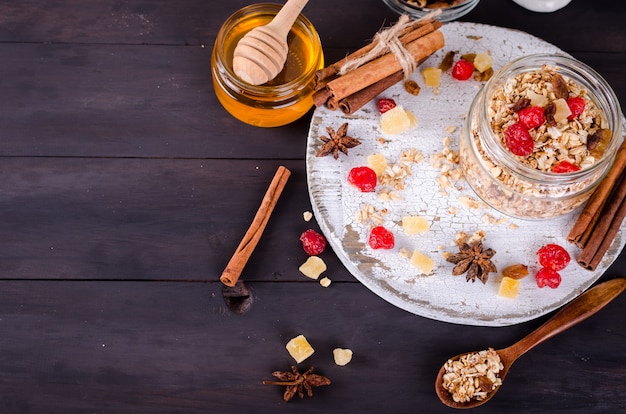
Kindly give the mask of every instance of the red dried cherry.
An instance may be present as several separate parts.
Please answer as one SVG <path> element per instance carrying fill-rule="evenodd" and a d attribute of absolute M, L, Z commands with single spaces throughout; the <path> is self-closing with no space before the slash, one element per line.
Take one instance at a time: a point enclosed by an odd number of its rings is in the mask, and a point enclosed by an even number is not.
<path fill-rule="evenodd" d="M 565 173 L 579 171 L 580 167 L 567 161 L 561 161 L 551 167 L 551 172 L 558 173 Z"/>
<path fill-rule="evenodd" d="M 355 167 L 351 169 L 348 175 L 348 182 L 356 186 L 362 192 L 373 192 L 375 188 L 377 180 L 375 171 L 365 165 L 360 167 Z"/>
<path fill-rule="evenodd" d="M 300 239 L 304 250 L 308 255 L 313 256 L 321 254 L 325 250 L 327 243 L 325 237 L 311 228 L 301 234 Z"/>
<path fill-rule="evenodd" d="M 380 98 L 378 101 L 378 107 L 379 111 L 381 114 L 386 112 L 396 107 L 396 104 L 394 100 L 390 98 Z"/>
<path fill-rule="evenodd" d="M 532 106 L 519 110 L 518 115 L 519 123 L 526 127 L 527 129 L 531 129 L 536 128 L 544 124 L 546 120 L 545 117 L 543 108 L 539 106 Z"/>
<path fill-rule="evenodd" d="M 526 156 L 532 154 L 534 147 L 534 142 L 527 129 L 519 122 L 509 126 L 504 132 L 507 148 L 514 154 L 520 156 Z"/>
<path fill-rule="evenodd" d="M 556 288 L 560 285 L 561 281 L 561 277 L 559 273 L 553 269 L 545 267 L 539 270 L 536 275 L 536 282 L 538 287 L 541 288 L 547 286 L 551 288 Z"/>
<path fill-rule="evenodd" d="M 382 226 L 378 226 L 373 228 L 370 234 L 369 239 L 369 244 L 371 248 L 376 249 L 391 249 L 395 246 L 395 242 L 393 233 Z"/>
<path fill-rule="evenodd" d="M 580 115 L 584 111 L 586 103 L 584 98 L 580 97 L 572 97 L 567 100 L 567 104 L 572 114 L 566 118 L 571 121 L 572 120 Z"/>
<path fill-rule="evenodd" d="M 544 267 L 552 269 L 556 271 L 562 270 L 569 264 L 570 260 L 570 256 L 568 252 L 562 247 L 556 244 L 547 244 L 539 249 L 537 252 L 539 263 Z"/>
<path fill-rule="evenodd" d="M 459 59 L 454 65 L 452 69 L 452 75 L 455 79 L 460 80 L 465 80 L 469 79 L 472 75 L 475 68 L 473 63 L 468 61 L 464 59 Z"/>

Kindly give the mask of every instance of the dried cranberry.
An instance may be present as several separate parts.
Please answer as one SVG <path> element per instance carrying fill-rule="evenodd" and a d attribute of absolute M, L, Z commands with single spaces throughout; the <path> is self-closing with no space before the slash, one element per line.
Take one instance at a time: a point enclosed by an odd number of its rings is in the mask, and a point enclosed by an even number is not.
<path fill-rule="evenodd" d="M 527 129 L 531 129 L 536 128 L 544 124 L 546 120 L 545 117 L 543 108 L 539 106 L 532 106 L 519 110 L 518 115 L 519 123 L 526 127 Z"/>
<path fill-rule="evenodd" d="M 584 111 L 586 103 L 584 98 L 580 97 L 572 97 L 567 100 L 567 104 L 571 112 L 571 115 L 567 117 L 570 121 L 579 116 Z"/>
<path fill-rule="evenodd" d="M 394 237 L 393 233 L 382 226 L 378 226 L 373 228 L 370 234 L 369 239 L 369 244 L 371 248 L 376 249 L 392 249 L 395 244 Z"/>
<path fill-rule="evenodd" d="M 386 112 L 396 107 L 396 104 L 394 100 L 390 98 L 380 98 L 378 101 L 378 107 L 379 111 L 381 114 Z"/>
<path fill-rule="evenodd" d="M 556 244 L 547 244 L 539 249 L 537 252 L 539 263 L 544 267 L 552 269 L 556 271 L 562 270 L 569 264 L 570 260 L 570 256 L 568 252 L 562 247 Z"/>
<path fill-rule="evenodd" d="M 545 267 L 539 270 L 536 275 L 536 282 L 538 287 L 541 288 L 547 286 L 551 288 L 556 288 L 560 285 L 561 281 L 561 277 L 559 273 L 553 269 Z"/>
<path fill-rule="evenodd" d="M 356 186 L 362 192 L 373 192 L 375 188 L 377 179 L 376 174 L 372 169 L 366 166 L 362 166 L 360 167 L 355 167 L 351 169 L 348 175 L 348 182 Z"/>
<path fill-rule="evenodd" d="M 507 148 L 514 154 L 520 156 L 526 156 L 532 154 L 534 147 L 534 142 L 527 129 L 519 122 L 509 126 L 504 132 Z"/>
<path fill-rule="evenodd" d="M 459 59 L 454 65 L 452 69 L 452 75 L 455 79 L 460 80 L 465 80 L 469 79 L 472 75 L 474 70 L 474 64 L 464 59 Z"/>
<path fill-rule="evenodd" d="M 551 167 L 551 172 L 558 173 L 565 173 L 579 171 L 580 169 L 581 168 L 567 161 L 561 161 Z"/>
<path fill-rule="evenodd" d="M 300 239 L 304 250 L 308 255 L 313 256 L 321 254 L 325 250 L 327 243 L 325 237 L 311 228 L 301 234 Z"/>

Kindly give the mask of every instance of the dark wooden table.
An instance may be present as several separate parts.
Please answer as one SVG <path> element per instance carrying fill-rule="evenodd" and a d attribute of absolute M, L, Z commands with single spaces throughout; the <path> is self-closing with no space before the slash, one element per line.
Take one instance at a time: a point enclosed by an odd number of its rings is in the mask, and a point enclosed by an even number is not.
<path fill-rule="evenodd" d="M 310 115 L 282 128 L 262 129 L 241 124 L 224 111 L 214 96 L 210 74 L 210 52 L 220 24 L 246 1 L 82 0 L 34 1 L 0 1 L 0 413 L 266 413 L 287 412 L 364 413 L 453 412 L 439 403 L 432 386 L 439 364 L 460 351 L 506 346 L 541 324 L 545 318 L 503 328 L 460 326 L 419 317 L 394 307 L 365 288 L 344 269 L 331 250 L 322 254 L 334 282 L 328 290 L 305 278 L 296 270 L 306 257 L 297 239 L 303 230 L 317 225 L 302 221 L 302 212 L 311 209 L 306 183 L 304 153 Z M 542 345 L 518 361 L 497 397 L 477 413 L 613 413 L 626 411 L 626 330 L 623 323 L 626 300 L 622 295 L 593 318 Z M 574 0 L 567 8 L 552 14 L 535 14 L 505 0 L 482 0 L 477 8 L 462 19 L 522 30 L 549 41 L 597 69 L 611 83 L 622 102 L 626 102 L 626 9 L 622 2 Z M 398 19 L 380 0 L 312 0 L 304 11 L 320 32 L 328 63 L 363 45 L 383 25 Z M 225 307 L 219 276 L 248 226 L 276 168 L 283 163 L 294 173 L 243 276 L 255 299 L 249 312 L 236 316 Z M 260 384 L 275 370 L 286 370 L 293 363 L 283 346 L 296 334 L 303 334 L 315 345 L 316 353 L 302 364 L 330 377 L 333 385 L 315 390 L 315 397 L 283 403 L 282 388 Z M 350 365 L 338 368 L 331 359 L 333 347 L 350 347 L 356 355 Z M 603 280 L 624 275 L 625 254 L 603 275 Z"/>

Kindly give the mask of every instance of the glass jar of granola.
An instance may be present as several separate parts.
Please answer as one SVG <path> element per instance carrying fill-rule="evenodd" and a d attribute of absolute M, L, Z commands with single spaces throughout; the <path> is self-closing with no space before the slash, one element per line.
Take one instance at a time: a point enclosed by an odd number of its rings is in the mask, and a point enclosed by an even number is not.
<path fill-rule="evenodd" d="M 617 97 L 605 80 L 590 67 L 570 57 L 558 55 L 530 55 L 512 61 L 497 72 L 478 93 L 471 105 L 460 141 L 460 162 L 468 182 L 478 196 L 495 209 L 512 216 L 525 219 L 539 219 L 552 218 L 568 213 L 586 201 L 610 167 L 622 139 L 622 114 Z"/>

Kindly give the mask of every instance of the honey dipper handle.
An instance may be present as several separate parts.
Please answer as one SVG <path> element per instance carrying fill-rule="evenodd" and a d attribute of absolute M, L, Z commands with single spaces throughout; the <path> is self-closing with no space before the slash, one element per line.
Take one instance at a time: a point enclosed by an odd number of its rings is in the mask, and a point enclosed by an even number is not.
<path fill-rule="evenodd" d="M 266 226 L 270 216 L 282 192 L 291 173 L 286 167 L 280 166 L 277 170 L 264 196 L 261 204 L 251 224 L 223 272 L 220 278 L 221 282 L 227 286 L 231 287 L 235 285 L 255 248 Z"/>
<path fill-rule="evenodd" d="M 506 350 L 509 355 L 519 356 L 540 343 L 566 330 L 591 316 L 601 309 L 626 289 L 626 279 L 622 278 L 617 278 L 602 283 L 590 289 L 572 301 L 541 326 L 521 340 L 507 348 Z"/>
<path fill-rule="evenodd" d="M 308 0 L 288 0 L 278 13 L 268 25 L 268 26 L 272 28 L 277 35 L 282 38 L 286 38 L 293 24 L 302 10 L 308 2 Z"/>

